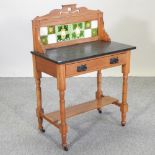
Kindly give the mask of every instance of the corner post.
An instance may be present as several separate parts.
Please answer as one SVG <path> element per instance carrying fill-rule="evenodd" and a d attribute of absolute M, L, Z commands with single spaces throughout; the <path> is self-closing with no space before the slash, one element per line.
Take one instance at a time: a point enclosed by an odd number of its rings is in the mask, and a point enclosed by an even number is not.
<path fill-rule="evenodd" d="M 36 89 L 37 103 L 36 114 L 38 118 L 38 127 L 41 132 L 45 132 L 45 130 L 44 130 L 42 125 L 43 121 L 43 115 L 42 117 L 43 113 L 42 102 L 41 89 L 41 85 L 40 87 L 41 83 L 41 72 L 37 70 L 36 59 L 36 58 L 33 54 L 32 59 L 33 57 L 33 66 L 34 76 L 36 84 Z"/>
<path fill-rule="evenodd" d="M 128 50 L 126 59 L 126 64 L 123 64 L 122 66 L 123 80 L 122 95 L 122 102 L 120 106 L 121 116 L 121 125 L 124 126 L 125 126 L 126 122 L 126 114 L 128 111 L 127 96 L 128 79 L 128 75 L 130 71 L 130 50 L 129 52 Z"/>
<path fill-rule="evenodd" d="M 65 95 L 66 85 L 65 70 L 65 65 L 61 64 L 63 65 L 57 65 L 57 87 L 59 91 L 60 103 L 60 118 L 61 122 L 60 126 L 60 130 L 62 142 L 62 145 L 63 149 L 67 151 L 68 150 L 67 141 L 67 129 L 66 118 L 65 103 Z"/>
<path fill-rule="evenodd" d="M 102 113 L 101 107 L 101 103 L 100 100 L 103 95 L 102 88 L 102 74 L 101 70 L 98 70 L 97 73 L 97 89 L 96 93 L 97 105 L 97 109 L 99 113 Z"/>

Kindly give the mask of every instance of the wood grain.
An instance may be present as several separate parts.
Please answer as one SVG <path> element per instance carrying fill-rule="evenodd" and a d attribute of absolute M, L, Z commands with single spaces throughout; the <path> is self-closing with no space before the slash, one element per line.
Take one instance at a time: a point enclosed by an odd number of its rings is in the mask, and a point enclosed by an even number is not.
<path fill-rule="evenodd" d="M 100 70 L 105 68 L 109 68 L 121 65 L 126 63 L 127 57 L 127 56 L 126 52 L 122 52 L 122 53 L 107 55 L 109 56 L 103 56 L 96 58 L 88 59 L 75 62 L 71 63 L 66 63 L 66 77 L 69 77 L 82 74 L 92 72 L 98 70 Z M 77 69 L 78 66 L 82 66 L 80 65 L 85 65 L 87 66 L 87 70 L 86 71 L 78 72 Z M 113 58 L 118 58 L 119 60 L 119 62 L 115 64 L 110 64 L 110 59 Z"/>
<path fill-rule="evenodd" d="M 52 62 L 41 58 L 37 56 L 36 57 L 37 69 L 41 72 L 42 72 L 46 73 L 54 77 L 58 76 L 57 75 L 57 65 L 56 64 Z"/>
<path fill-rule="evenodd" d="M 38 120 L 38 128 L 43 131 L 42 122 L 43 124 L 43 118 L 52 124 L 60 130 L 62 143 L 64 150 L 68 150 L 67 143 L 67 137 L 68 127 L 66 121 L 66 119 L 77 115 L 83 113 L 90 111 L 94 109 L 99 109 L 104 106 L 111 104 L 114 104 L 120 107 L 121 115 L 121 122 L 123 127 L 126 122 L 126 114 L 128 110 L 127 99 L 127 86 L 128 74 L 130 70 L 130 51 L 124 51 L 117 53 L 99 57 L 93 58 L 89 58 L 84 60 L 78 61 L 72 63 L 58 64 L 55 63 L 35 55 L 33 55 L 33 62 L 34 76 L 36 83 L 37 109 L 36 109 Z M 110 38 L 106 32 L 104 27 L 103 14 L 100 10 L 90 10 L 84 7 L 77 8 L 75 3 L 69 5 L 63 5 L 61 9 L 57 9 L 53 10 L 49 13 L 43 16 L 37 17 L 32 21 L 33 41 L 34 51 L 39 52 L 40 54 L 46 51 L 46 49 L 54 48 L 76 44 L 79 44 L 85 42 L 89 42 L 97 40 L 101 40 L 109 42 Z M 39 38 L 40 31 L 40 27 L 43 26 L 63 24 L 85 21 L 89 21 L 90 20 L 98 20 L 99 26 L 98 32 L 98 36 L 93 38 L 82 39 L 65 42 L 58 43 L 49 45 L 42 45 Z M 86 102 L 81 104 L 66 108 L 65 105 L 66 78 L 77 75 L 88 73 L 93 71 L 97 71 L 97 86 L 96 99 L 92 101 Z M 112 97 L 107 96 L 103 96 L 102 91 L 102 77 L 101 70 L 103 69 L 110 68 L 121 65 L 122 65 L 123 80 L 122 93 L 122 104 L 116 99 Z M 59 96 L 60 110 L 50 113 L 44 114 L 42 106 L 41 85 L 41 76 L 42 72 L 46 73 L 56 78 L 57 78 L 57 88 L 59 92 Z M 86 70 L 79 72 L 76 67 L 84 65 L 88 68 Z M 111 61 L 112 58 L 117 58 L 119 62 L 112 64 Z"/>
<path fill-rule="evenodd" d="M 38 128 L 41 130 L 43 130 L 43 125 L 42 127 L 43 120 L 43 116 L 42 118 L 43 113 L 42 106 L 42 100 L 41 85 L 41 72 L 38 70 L 37 65 L 36 56 L 33 55 L 32 57 L 33 59 L 33 66 L 34 74 L 36 85 L 36 95 L 37 103 L 36 114 L 38 118 Z"/>
<path fill-rule="evenodd" d="M 128 75 L 130 71 L 130 51 L 128 51 L 127 54 L 127 59 L 125 64 L 123 65 L 122 66 L 123 79 L 122 94 L 122 102 L 120 106 L 121 116 L 122 121 L 121 122 L 122 126 L 125 126 L 126 122 L 126 114 L 128 111 L 127 96 L 127 92 L 128 82 L 127 84 L 128 79 Z"/>
<path fill-rule="evenodd" d="M 91 110 L 97 109 L 97 102 L 100 102 L 101 106 L 102 107 L 113 103 L 114 102 L 118 101 L 118 100 L 112 97 L 106 96 L 104 97 L 103 97 L 99 100 L 95 99 L 97 100 L 90 101 L 80 104 L 70 107 L 66 108 L 66 118 L 69 118 L 77 115 L 83 113 L 87 112 Z M 54 112 L 53 112 L 46 114 L 45 114 L 47 118 L 51 119 L 53 121 L 59 121 L 60 119 L 60 112 L 58 111 Z"/>

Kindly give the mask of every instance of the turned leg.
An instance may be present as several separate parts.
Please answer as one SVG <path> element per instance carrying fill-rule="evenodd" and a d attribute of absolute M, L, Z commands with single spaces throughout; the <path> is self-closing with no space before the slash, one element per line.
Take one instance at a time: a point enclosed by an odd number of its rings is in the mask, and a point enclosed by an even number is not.
<path fill-rule="evenodd" d="M 42 113 L 43 114 L 42 104 L 41 89 L 40 85 L 41 81 L 40 78 L 36 79 L 38 78 L 35 79 L 36 83 L 36 88 L 37 102 L 37 107 L 36 112 L 38 119 L 38 128 L 39 128 L 41 132 L 45 132 L 45 130 L 44 130 L 42 125 L 43 121 Z"/>
<path fill-rule="evenodd" d="M 60 100 L 60 110 L 61 124 L 60 130 L 62 142 L 62 145 L 65 151 L 66 150 L 67 151 L 68 150 L 67 141 L 67 127 L 66 120 L 65 105 L 65 99 L 64 101 L 65 91 L 63 90 L 59 90 Z"/>
<path fill-rule="evenodd" d="M 102 75 L 101 70 L 98 70 L 97 73 L 97 85 L 96 98 L 98 100 L 97 105 L 97 109 L 99 113 L 103 113 L 102 112 L 101 106 L 100 99 L 103 95 L 102 90 Z"/>
<path fill-rule="evenodd" d="M 62 142 L 62 146 L 65 151 L 68 151 L 67 138 L 67 129 L 66 118 L 65 103 L 65 91 L 66 87 L 65 74 L 65 67 L 64 65 L 60 65 L 57 70 L 58 71 L 57 80 L 59 81 L 57 81 L 59 93 L 60 101 L 60 119 L 61 123 L 60 126 L 60 130 Z"/>
<path fill-rule="evenodd" d="M 121 120 L 122 118 L 121 122 L 122 126 L 125 126 L 126 122 L 126 112 L 128 111 L 127 98 L 127 86 L 128 74 L 127 73 L 123 73 L 123 86 L 122 90 L 123 88 L 122 93 L 122 102 L 120 107 L 121 115 Z"/>
<path fill-rule="evenodd" d="M 36 89 L 37 103 L 36 113 L 38 118 L 38 128 L 39 128 L 41 132 L 45 132 L 45 130 L 44 130 L 42 125 L 43 121 L 43 116 L 42 118 L 43 112 L 42 104 L 41 89 L 41 85 L 40 87 L 41 83 L 41 72 L 37 70 L 35 58 L 35 56 L 33 56 L 33 61 L 34 75 L 35 80 L 36 84 Z"/>
<path fill-rule="evenodd" d="M 123 80 L 122 95 L 122 102 L 120 106 L 121 116 L 121 125 L 124 126 L 125 126 L 126 122 L 126 114 L 128 111 L 127 96 L 127 92 L 128 82 L 127 84 L 128 79 L 128 75 L 130 67 L 130 52 L 126 53 L 128 54 L 128 60 L 126 64 L 122 65 Z"/>

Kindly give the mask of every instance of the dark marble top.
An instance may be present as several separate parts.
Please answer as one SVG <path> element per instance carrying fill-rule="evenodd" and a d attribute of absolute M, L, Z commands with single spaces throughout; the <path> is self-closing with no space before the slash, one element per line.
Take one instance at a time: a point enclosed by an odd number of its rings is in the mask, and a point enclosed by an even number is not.
<path fill-rule="evenodd" d="M 39 53 L 34 51 L 32 52 L 31 53 L 41 57 L 49 60 L 56 63 L 61 64 L 69 62 L 73 62 L 79 60 L 87 59 L 89 58 L 98 57 L 104 55 L 112 54 L 113 53 L 117 53 L 123 51 L 137 49 L 135 48 L 137 47 L 115 42 L 111 41 L 113 42 L 93 41 L 95 42 L 82 43 L 80 44 L 63 47 L 53 49 L 49 49 L 44 53 Z"/>

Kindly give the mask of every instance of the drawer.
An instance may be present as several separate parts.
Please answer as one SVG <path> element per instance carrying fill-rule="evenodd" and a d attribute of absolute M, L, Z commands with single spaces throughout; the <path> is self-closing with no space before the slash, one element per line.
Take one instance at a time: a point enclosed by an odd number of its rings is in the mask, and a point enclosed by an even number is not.
<path fill-rule="evenodd" d="M 125 64 L 125 63 L 127 59 L 127 54 L 125 53 L 121 53 L 117 54 L 112 54 L 107 56 L 103 56 L 98 58 L 94 58 L 83 60 L 77 62 L 71 63 L 67 63 L 66 66 L 66 77 L 71 76 L 78 75 L 94 71 L 104 68 L 107 68 L 117 66 L 124 64 Z"/>

